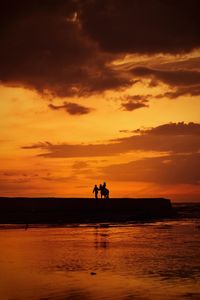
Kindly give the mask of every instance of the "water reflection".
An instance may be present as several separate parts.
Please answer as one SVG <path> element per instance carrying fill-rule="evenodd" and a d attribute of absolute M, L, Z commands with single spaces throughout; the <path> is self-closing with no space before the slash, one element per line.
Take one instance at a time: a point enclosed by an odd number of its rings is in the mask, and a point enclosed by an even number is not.
<path fill-rule="evenodd" d="M 200 294 L 200 279 L 199 230 L 196 223 L 192 222 L 172 223 L 160 224 L 160 223 L 149 225 L 120 227 L 114 226 L 79 227 L 75 228 L 30 228 L 26 231 L 23 229 L 1 230 L 0 235 L 1 252 L 0 261 L 0 300 L 12 299 L 19 300 L 55 299 L 59 300 L 78 299 L 107 299 L 111 300 L 132 299 L 196 299 Z M 95 276 L 90 275 L 95 272 Z"/>
<path fill-rule="evenodd" d="M 105 228 L 103 228 L 96 226 L 94 232 L 94 244 L 95 248 L 103 248 L 105 249 L 109 247 L 109 229 Z"/>

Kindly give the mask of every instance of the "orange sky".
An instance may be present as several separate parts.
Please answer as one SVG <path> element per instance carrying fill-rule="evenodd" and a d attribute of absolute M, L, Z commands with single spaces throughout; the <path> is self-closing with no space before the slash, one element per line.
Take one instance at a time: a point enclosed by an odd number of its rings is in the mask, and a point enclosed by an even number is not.
<path fill-rule="evenodd" d="M 188 29 L 184 37 L 175 25 L 174 32 L 162 21 L 158 34 L 154 34 L 154 27 L 144 23 L 138 30 L 142 35 L 137 39 L 138 32 L 134 32 L 137 20 L 132 21 L 128 12 L 134 7 L 120 9 L 121 22 L 126 18 L 126 23 L 122 25 L 117 40 L 112 28 L 116 23 L 115 14 L 107 6 L 100 7 L 98 11 L 90 4 L 79 6 L 73 1 L 65 7 L 65 15 L 63 15 L 63 4 L 58 1 L 57 10 L 50 6 L 32 7 L 22 1 L 23 5 L 16 10 L 5 7 L 5 12 L 10 17 L 3 21 L 3 35 L 0 59 L 3 67 L 0 73 L 0 97 L 1 101 L 0 120 L 1 124 L 0 177 L 1 196 L 75 196 L 91 197 L 93 185 L 106 181 L 112 197 L 168 197 L 175 201 L 198 201 L 200 194 L 200 138 L 200 45 L 193 28 L 188 24 L 180 12 L 180 23 Z M 101 11 L 106 23 L 108 17 L 112 26 L 108 28 L 108 32 L 102 31 L 97 20 Z M 157 18 L 159 13 L 166 12 L 166 7 L 161 7 L 156 11 L 149 11 L 150 19 Z M 175 4 L 171 9 L 176 17 L 180 10 Z M 163 46 L 162 37 L 167 33 L 171 36 Z M 131 27 L 135 44 L 131 40 L 131 35 L 126 33 Z M 114 42 L 110 44 L 106 37 L 110 33 Z M 148 36 L 148 43 L 144 40 L 144 31 Z"/>

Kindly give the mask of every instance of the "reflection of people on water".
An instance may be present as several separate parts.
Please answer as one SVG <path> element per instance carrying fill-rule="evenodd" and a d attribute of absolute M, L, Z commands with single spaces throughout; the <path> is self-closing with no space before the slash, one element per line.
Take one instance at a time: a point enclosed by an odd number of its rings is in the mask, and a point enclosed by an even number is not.
<path fill-rule="evenodd" d="M 103 182 L 105 183 L 99 185 L 99 189 L 96 184 L 93 190 L 93 193 L 95 193 L 95 198 L 98 198 L 98 191 L 100 191 L 100 195 L 102 199 L 103 197 L 107 199 L 109 198 L 109 191 L 106 187 L 106 182 Z"/>
<path fill-rule="evenodd" d="M 109 247 L 109 232 L 107 228 L 105 229 L 103 228 L 102 230 L 101 228 L 97 226 L 95 232 L 94 231 L 95 236 L 93 237 L 95 237 L 94 242 L 95 248 L 103 248 L 105 249 Z"/>

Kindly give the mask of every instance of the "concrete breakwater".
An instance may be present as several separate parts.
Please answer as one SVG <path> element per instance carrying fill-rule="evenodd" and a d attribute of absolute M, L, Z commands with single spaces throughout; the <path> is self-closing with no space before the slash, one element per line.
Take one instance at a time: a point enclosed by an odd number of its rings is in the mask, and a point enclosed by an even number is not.
<path fill-rule="evenodd" d="M 170 199 L 160 198 L 117 198 L 103 199 L 81 198 L 14 198 L 0 197 L 0 223 L 60 223 L 71 223 L 75 222 L 79 223 L 90 222 L 119 222 L 150 219 L 155 218 L 164 218 L 173 216 L 174 212 Z"/>

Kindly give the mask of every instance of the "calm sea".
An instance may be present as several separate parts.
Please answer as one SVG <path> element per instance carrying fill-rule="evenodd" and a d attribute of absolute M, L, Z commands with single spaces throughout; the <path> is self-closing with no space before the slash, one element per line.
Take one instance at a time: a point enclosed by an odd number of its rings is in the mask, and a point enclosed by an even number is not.
<path fill-rule="evenodd" d="M 89 224 L 73 226 L 54 227 L 42 226 L 30 226 L 26 231 L 24 226 L 14 225 L 0 225 L 0 300 L 45 300 L 49 299 L 62 300 L 72 300 L 109 299 L 114 300 L 147 299 L 200 299 L 200 204 L 180 204 L 175 206 L 179 212 L 179 218 L 171 220 L 158 221 L 150 223 L 93 225 Z"/>

